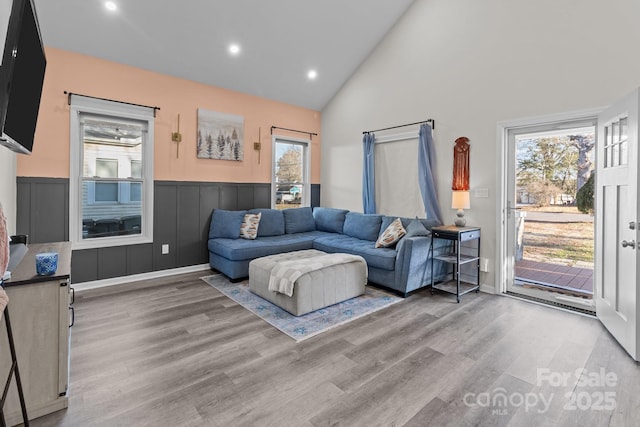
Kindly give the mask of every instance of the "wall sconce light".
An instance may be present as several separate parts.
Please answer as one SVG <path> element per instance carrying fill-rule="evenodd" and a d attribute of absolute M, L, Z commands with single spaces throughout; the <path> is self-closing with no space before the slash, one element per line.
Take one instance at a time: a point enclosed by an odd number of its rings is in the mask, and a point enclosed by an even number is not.
<path fill-rule="evenodd" d="M 455 220 L 455 225 L 459 227 L 463 227 L 466 223 L 466 219 L 464 217 L 464 209 L 470 209 L 470 196 L 469 191 L 452 191 L 452 203 L 451 205 L 452 209 L 457 209 L 457 217 Z"/>
<path fill-rule="evenodd" d="M 182 136 L 180 132 L 180 114 L 178 114 L 177 127 L 177 131 L 172 133 L 171 136 L 172 141 L 177 143 L 176 144 L 176 158 L 179 158 L 179 145 L 182 139 Z"/>
<path fill-rule="evenodd" d="M 258 141 L 256 142 L 254 142 L 254 150 L 258 151 L 258 164 L 260 164 L 261 145 L 261 129 L 259 126 L 259 132 Z"/>

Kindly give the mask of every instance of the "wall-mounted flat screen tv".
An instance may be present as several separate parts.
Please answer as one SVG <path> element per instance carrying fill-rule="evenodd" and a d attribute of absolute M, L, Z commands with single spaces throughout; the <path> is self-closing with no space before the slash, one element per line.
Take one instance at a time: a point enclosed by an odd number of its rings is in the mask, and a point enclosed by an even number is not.
<path fill-rule="evenodd" d="M 14 151 L 21 153 L 30 154 L 32 150 L 46 66 L 46 59 L 38 21 L 33 0 L 13 0 L 6 35 L 0 71 L 0 143 Z"/>

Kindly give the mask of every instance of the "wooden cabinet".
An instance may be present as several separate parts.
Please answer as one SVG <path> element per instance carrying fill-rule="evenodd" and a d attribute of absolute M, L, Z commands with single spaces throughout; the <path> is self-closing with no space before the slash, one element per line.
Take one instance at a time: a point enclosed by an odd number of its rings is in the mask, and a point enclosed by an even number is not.
<path fill-rule="evenodd" d="M 29 420 L 67 407 L 68 368 L 69 363 L 70 289 L 70 271 L 71 249 L 69 242 L 46 244 L 31 244 L 22 261 L 12 273 L 12 278 L 4 284 L 10 300 L 8 306 L 18 362 Z M 43 252 L 59 252 L 58 271 L 52 276 L 37 276 L 35 272 L 35 254 Z M 12 381 L 5 407 L 5 417 L 8 425 L 22 424 L 22 418 L 15 381 Z M 0 323 L 0 378 L 5 378 L 10 369 L 11 357 L 8 346 L 8 340 L 4 318 Z"/>

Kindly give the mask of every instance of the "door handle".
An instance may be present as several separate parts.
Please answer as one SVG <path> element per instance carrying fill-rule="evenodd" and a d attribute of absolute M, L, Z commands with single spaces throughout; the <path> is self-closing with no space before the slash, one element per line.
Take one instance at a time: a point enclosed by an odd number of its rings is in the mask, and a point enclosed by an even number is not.
<path fill-rule="evenodd" d="M 630 247 L 633 249 L 635 249 L 635 244 L 636 244 L 634 240 L 629 241 L 623 240 L 621 243 L 621 244 L 623 248 Z"/>
<path fill-rule="evenodd" d="M 521 208 L 519 207 L 512 207 L 511 201 L 507 201 L 506 214 L 507 212 L 507 218 L 510 218 L 511 216 L 511 211 L 517 212 L 521 210 Z"/>

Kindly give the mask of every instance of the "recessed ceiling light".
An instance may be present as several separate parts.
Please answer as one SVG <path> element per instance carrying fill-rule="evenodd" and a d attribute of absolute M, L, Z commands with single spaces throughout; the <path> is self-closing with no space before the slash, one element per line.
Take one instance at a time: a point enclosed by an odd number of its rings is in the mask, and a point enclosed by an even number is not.
<path fill-rule="evenodd" d="M 105 1 L 105 8 L 110 11 L 113 12 L 117 10 L 117 5 L 115 2 L 111 1 L 107 1 L 106 3 Z"/>
<path fill-rule="evenodd" d="M 239 54 L 240 52 L 240 46 L 237 44 L 231 44 L 229 47 L 229 53 L 234 56 Z"/>
<path fill-rule="evenodd" d="M 315 80 L 316 79 L 318 75 L 316 70 L 309 70 L 307 74 L 308 79 L 313 80 Z"/>

